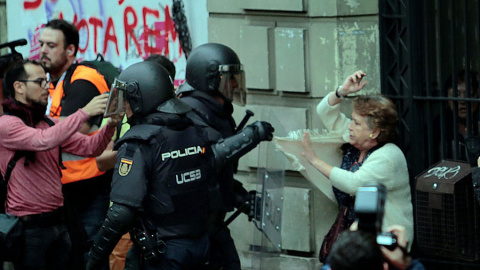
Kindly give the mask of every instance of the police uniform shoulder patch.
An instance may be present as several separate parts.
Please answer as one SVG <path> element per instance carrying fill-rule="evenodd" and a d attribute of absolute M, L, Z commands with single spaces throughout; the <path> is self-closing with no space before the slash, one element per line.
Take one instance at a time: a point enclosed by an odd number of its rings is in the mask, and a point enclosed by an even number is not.
<path fill-rule="evenodd" d="M 128 159 L 124 158 L 122 158 L 121 161 L 119 168 L 119 174 L 120 176 L 124 176 L 128 175 L 133 165 L 133 160 Z"/>

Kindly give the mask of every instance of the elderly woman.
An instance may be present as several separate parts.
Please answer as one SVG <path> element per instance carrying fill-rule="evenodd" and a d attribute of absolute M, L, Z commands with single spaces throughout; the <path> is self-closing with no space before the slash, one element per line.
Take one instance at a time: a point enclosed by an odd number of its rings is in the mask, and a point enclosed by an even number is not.
<path fill-rule="evenodd" d="M 401 150 L 393 143 L 396 137 L 395 131 L 398 120 L 398 116 L 394 105 L 391 100 L 381 95 L 367 96 L 357 96 L 353 102 L 353 111 L 351 120 L 341 113 L 339 104 L 345 96 L 360 91 L 367 82 L 361 80 L 366 74 L 361 71 L 357 71 L 346 79 L 342 86 L 322 100 L 317 107 L 318 114 L 329 131 L 340 132 L 347 143 L 342 146 L 343 154 L 343 160 L 340 168 L 328 164 L 319 158 L 314 152 L 310 138 L 309 133 L 305 133 L 302 143 L 304 150 L 303 154 L 309 162 L 331 181 L 340 212 L 344 220 L 343 227 L 347 228 L 354 222 L 355 214 L 353 210 L 354 196 L 358 188 L 374 181 L 381 183 L 387 188 L 387 194 L 383 224 L 383 229 L 397 223 L 406 227 L 408 243 L 412 244 L 414 232 L 411 196 L 408 171 L 405 157 Z M 325 239 L 333 242 L 337 238 L 327 235 Z M 339 229 L 333 228 L 329 233 L 335 233 Z M 324 241 L 322 247 L 331 244 Z"/>

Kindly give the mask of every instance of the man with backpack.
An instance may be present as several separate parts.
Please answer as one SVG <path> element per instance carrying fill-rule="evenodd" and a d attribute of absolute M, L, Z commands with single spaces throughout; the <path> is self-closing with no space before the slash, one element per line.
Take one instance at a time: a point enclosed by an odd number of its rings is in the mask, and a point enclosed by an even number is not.
<path fill-rule="evenodd" d="M 61 151 L 84 156 L 97 156 L 108 146 L 120 116 L 110 119 L 107 125 L 91 137 L 77 132 L 91 117 L 104 113 L 108 95 L 97 96 L 83 107 L 61 121 L 44 115 L 48 100 L 50 82 L 42 66 L 37 62 L 28 60 L 14 64 L 5 75 L 3 86 L 5 99 L 2 103 L 5 113 L 0 119 L 0 173 L 9 180 L 6 203 L 6 212 L 19 217 L 23 221 L 24 233 L 24 250 L 21 260 L 15 264 L 15 269 L 71 269 L 67 265 L 71 249 L 71 241 L 65 225 L 61 176 Z M 11 162 L 18 154 L 22 155 L 12 169 Z"/>
<path fill-rule="evenodd" d="M 77 28 L 72 24 L 62 19 L 54 19 L 47 23 L 39 39 L 40 45 L 40 59 L 45 69 L 50 73 L 55 90 L 51 92 L 51 100 L 49 110 L 49 115 L 61 120 L 70 115 L 90 101 L 94 97 L 109 91 L 109 87 L 104 77 L 98 70 L 91 66 L 76 62 L 76 56 L 79 45 L 79 34 Z M 62 155 L 63 161 L 66 168 L 62 173 L 62 180 L 67 212 L 70 225 L 69 229 L 72 239 L 74 255 L 80 255 L 72 258 L 72 269 L 84 269 L 84 258 L 89 247 L 89 243 L 100 228 L 101 223 L 104 219 L 109 205 L 109 197 L 111 178 L 111 170 L 106 172 L 99 169 L 95 158 L 86 158 L 70 155 Z M 101 117 L 92 119 L 82 125 L 80 132 L 84 134 L 91 134 L 97 130 L 101 122 Z M 107 264 L 104 269 L 109 269 Z M 106 149 L 111 149 L 112 145 Z"/>

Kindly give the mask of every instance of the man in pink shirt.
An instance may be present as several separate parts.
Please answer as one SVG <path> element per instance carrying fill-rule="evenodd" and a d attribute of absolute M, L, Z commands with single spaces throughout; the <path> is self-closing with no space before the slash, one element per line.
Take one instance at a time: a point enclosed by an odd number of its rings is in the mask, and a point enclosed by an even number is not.
<path fill-rule="evenodd" d="M 19 160 L 10 175 L 6 204 L 6 212 L 20 217 L 24 222 L 24 239 L 25 249 L 22 260 L 15 265 L 16 269 L 66 269 L 66 264 L 70 255 L 71 242 L 64 222 L 62 184 L 61 180 L 60 151 L 67 152 L 77 155 L 94 157 L 102 153 L 110 141 L 120 116 L 111 118 L 108 124 L 93 136 L 84 135 L 78 132 L 79 128 L 93 116 L 98 115 L 104 112 L 108 95 L 101 95 L 96 97 L 84 107 L 60 122 L 56 119 L 50 118 L 56 125 L 50 126 L 45 120 L 45 112 L 48 99 L 50 82 L 42 66 L 36 62 L 28 60 L 14 64 L 5 74 L 3 90 L 5 99 L 2 103 L 5 113 L 0 119 L 0 172 L 5 175 L 7 165 L 17 151 L 26 151 L 26 155 Z"/>

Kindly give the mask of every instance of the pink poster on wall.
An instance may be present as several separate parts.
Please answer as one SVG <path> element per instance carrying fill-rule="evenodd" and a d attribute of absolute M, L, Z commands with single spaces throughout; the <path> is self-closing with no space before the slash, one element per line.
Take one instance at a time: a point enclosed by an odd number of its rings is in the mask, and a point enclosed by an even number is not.
<path fill-rule="evenodd" d="M 179 36 L 176 31 L 172 13 L 173 0 L 160 0 L 142 1 L 120 0 L 7 0 L 8 41 L 24 38 L 28 40 L 28 45 L 16 48 L 26 58 L 38 59 L 39 53 L 39 44 L 38 39 L 44 24 L 52 19 L 61 18 L 71 22 L 78 27 L 80 35 L 79 53 L 77 55 L 77 60 L 93 60 L 99 52 L 109 61 L 122 69 L 134 63 L 141 61 L 152 54 L 161 54 L 166 56 L 175 63 L 177 71 L 175 82 L 176 86 L 183 82 L 185 77 L 184 73 L 186 62 L 185 52 L 182 48 Z"/>

